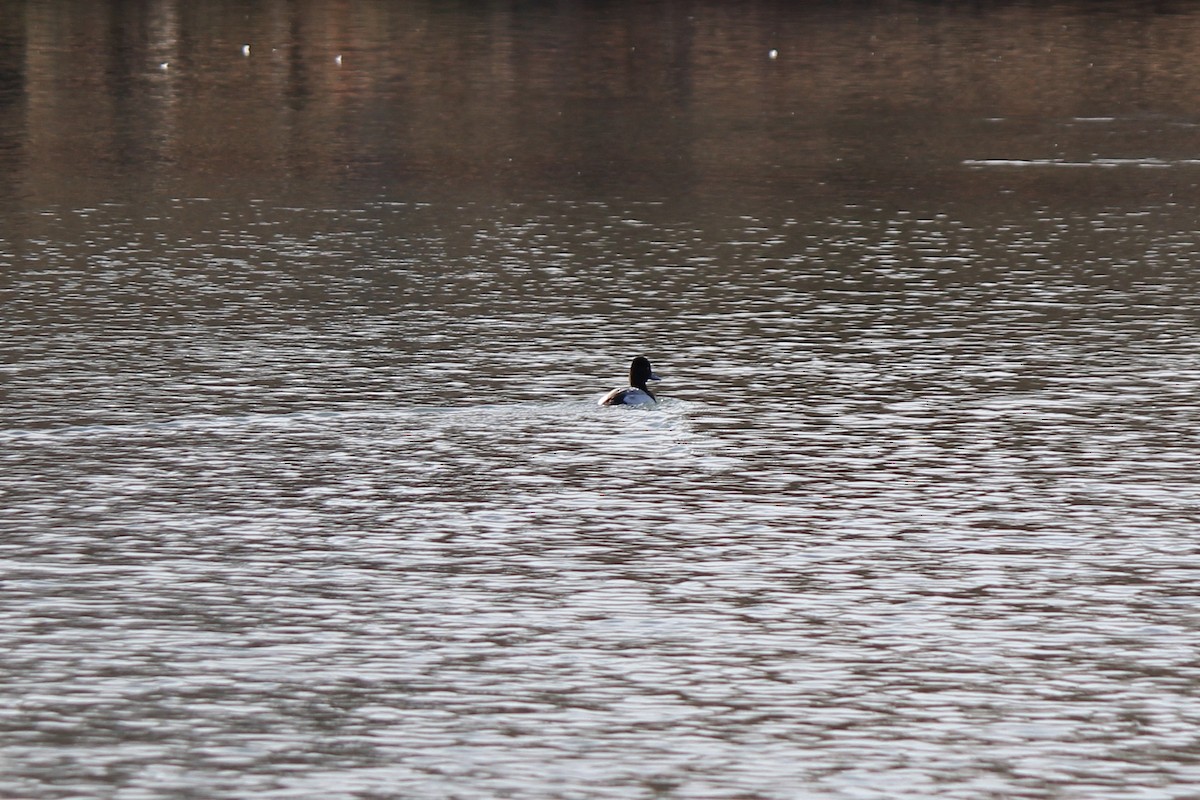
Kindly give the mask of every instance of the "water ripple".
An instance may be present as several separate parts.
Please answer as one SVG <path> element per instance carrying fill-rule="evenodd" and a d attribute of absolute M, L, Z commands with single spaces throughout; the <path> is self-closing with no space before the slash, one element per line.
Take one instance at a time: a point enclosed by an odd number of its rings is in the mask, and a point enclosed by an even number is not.
<path fill-rule="evenodd" d="M 794 208 L 773 215 L 689 216 L 659 204 L 430 208 L 381 204 L 347 211 L 259 208 L 245 238 L 221 245 L 217 204 L 178 200 L 189 234 L 165 238 L 108 208 L 89 211 L 94 237 L 71 253 L 55 222 L 12 282 L 0 464 L 3 669 L 12 700 L 0 714 L 6 792 L 31 798 L 94 795 L 96 786 L 122 786 L 120 796 L 520 796 L 748 796 L 770 785 L 827 797 L 1141 797 L 1183 797 L 1195 783 L 1196 553 L 1199 360 L 1189 313 L 1196 242 L 1165 207 L 1070 218 L 1039 211 L 1023 219 L 865 212 L 801 222 Z M 632 350 L 647 352 L 667 375 L 659 409 L 598 409 L 594 398 L 620 381 Z M 322 219 L 330 234 L 299 240 L 286 233 L 298 214 Z"/>

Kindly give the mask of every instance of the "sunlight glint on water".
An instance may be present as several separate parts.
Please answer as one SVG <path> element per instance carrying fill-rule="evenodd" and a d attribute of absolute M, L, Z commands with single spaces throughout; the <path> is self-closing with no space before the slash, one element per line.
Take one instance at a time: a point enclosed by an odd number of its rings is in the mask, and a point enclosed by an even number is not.
<path fill-rule="evenodd" d="M 1193 290 L 1191 242 L 1162 235 L 1145 216 L 980 225 L 951 217 L 816 221 L 740 220 L 788 243 L 714 241 L 661 208 L 593 208 L 566 240 L 621 253 L 615 219 L 650 215 L 671 264 L 653 254 L 610 276 L 615 292 L 586 291 L 606 266 L 528 258 L 527 281 L 483 268 L 485 253 L 533 251 L 546 226 L 503 227 L 475 250 L 449 256 L 431 232 L 425 269 L 389 258 L 381 221 L 358 208 L 336 227 L 364 231 L 297 253 L 284 237 L 261 236 L 236 264 L 208 264 L 205 229 L 146 263 L 122 259 L 102 232 L 120 227 L 120 210 L 99 214 L 87 255 L 112 272 L 102 286 L 47 253 L 48 268 L 23 274 L 22 298 L 59 297 L 47 320 L 11 377 L 10 426 L 4 434 L 9 664 L 23 701 L 7 713 L 11 786 L 87 787 L 105 769 L 148 791 L 185 790 L 199 776 L 217 792 L 319 792 L 349 758 L 357 791 L 488 796 L 534 785 L 565 794 L 686 779 L 731 787 L 771 784 L 925 797 L 937 775 L 968 796 L 988 792 L 998 777 L 1035 792 L 1048 780 L 1109 792 L 1120 782 L 1102 764 L 1126 753 L 1183 747 L 1200 709 L 1191 701 L 1194 577 L 1196 363 L 1181 300 Z M 558 321 L 644 300 L 650 310 L 627 321 L 668 377 L 660 410 L 596 409 L 593 397 L 621 376 L 621 337 Z M 207 269 L 229 272 L 218 303 L 156 299 L 153 289 Z M 1080 227 L 1113 229 L 1107 273 L 1069 237 Z M 1187 760 L 1134 761 L 1148 782 L 1190 781 Z M 743 270 L 711 282 L 704 274 L 733 246 Z M 125 295 L 141 298 L 142 314 L 122 323 Z M 442 313 L 422 311 L 433 294 L 449 298 Z M 1133 262 L 1154 241 L 1158 254 L 1147 266 Z M 228 286 L 259 287 L 242 300 Z M 469 274 L 471 294 L 452 287 Z"/>

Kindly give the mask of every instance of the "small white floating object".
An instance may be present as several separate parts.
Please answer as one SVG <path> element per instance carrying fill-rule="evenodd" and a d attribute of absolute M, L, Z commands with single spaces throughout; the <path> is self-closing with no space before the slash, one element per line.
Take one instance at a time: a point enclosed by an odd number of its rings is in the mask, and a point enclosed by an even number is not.
<path fill-rule="evenodd" d="M 161 70 L 167 70 L 169 67 L 169 62 L 162 62 L 159 66 L 160 71 Z"/>
<path fill-rule="evenodd" d="M 245 56 L 249 56 L 251 51 L 251 46 L 248 44 L 244 44 L 241 49 L 242 55 Z"/>
<path fill-rule="evenodd" d="M 779 53 L 777 49 L 771 49 L 768 54 L 768 57 L 773 60 L 777 58 Z"/>
<path fill-rule="evenodd" d="M 342 63 L 342 56 L 343 55 L 339 54 L 335 56 L 334 60 L 337 65 L 341 65 Z"/>

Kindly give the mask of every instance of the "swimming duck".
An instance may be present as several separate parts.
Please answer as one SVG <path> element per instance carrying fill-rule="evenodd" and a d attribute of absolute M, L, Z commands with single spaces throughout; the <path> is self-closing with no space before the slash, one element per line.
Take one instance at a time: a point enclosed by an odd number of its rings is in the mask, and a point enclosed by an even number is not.
<path fill-rule="evenodd" d="M 604 406 L 627 405 L 656 405 L 656 399 L 646 386 L 647 380 L 661 380 L 659 376 L 654 373 L 650 361 L 642 356 L 637 356 L 631 363 L 628 387 L 615 389 L 610 392 L 599 401 L 599 405 Z"/>

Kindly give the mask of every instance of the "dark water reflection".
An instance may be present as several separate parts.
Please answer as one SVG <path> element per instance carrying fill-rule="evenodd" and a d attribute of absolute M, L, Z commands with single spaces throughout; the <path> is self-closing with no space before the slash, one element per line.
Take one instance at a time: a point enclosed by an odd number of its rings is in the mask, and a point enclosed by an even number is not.
<path fill-rule="evenodd" d="M 1190 798 L 1197 783 L 1197 548 L 1200 387 L 1195 214 L 1199 13 L 1175 4 L 389 3 L 47 3 L 0 3 L 0 371 L 0 795 L 26 798 L 267 797 Z M 666 375 L 663 405 L 649 413 L 595 407 L 640 351 Z"/>
<path fill-rule="evenodd" d="M 843 199 L 902 191 L 918 198 L 1050 187 L 1080 195 L 1077 183 L 1101 176 L 1061 176 L 1043 170 L 990 178 L 960 167 L 966 159 L 1160 159 L 1168 165 L 1194 158 L 1196 76 L 1190 47 L 1196 22 L 1190 7 L 1117 3 L 975 5 L 971 10 L 934 4 L 894 5 L 681 3 L 520 5 L 419 3 L 262 4 L 83 3 L 10 4 L 5 30 L 8 84 L 25 102 L 10 105 L 5 131 L 21 149 L 22 166 L 10 186 L 34 199 L 139 197 L 156 189 L 185 196 L 235 193 L 269 197 L 287 191 L 401 192 L 453 185 L 455 192 L 650 193 L 667 196 L 725 194 Z M 1195 187 L 1194 168 L 1149 177 L 1156 187 Z M 1136 167 L 1103 179 L 1132 191 L 1147 181 Z"/>

